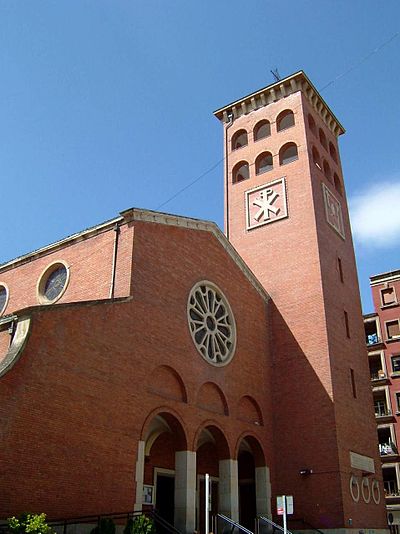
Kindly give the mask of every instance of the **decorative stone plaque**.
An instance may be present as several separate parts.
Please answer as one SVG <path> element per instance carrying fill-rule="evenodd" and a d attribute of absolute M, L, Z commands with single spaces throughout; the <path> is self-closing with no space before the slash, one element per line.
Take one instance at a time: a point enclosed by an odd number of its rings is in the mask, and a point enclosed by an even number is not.
<path fill-rule="evenodd" d="M 325 208 L 326 218 L 329 225 L 345 240 L 345 236 L 341 204 L 339 201 L 323 183 L 322 185 Z"/>
<path fill-rule="evenodd" d="M 275 222 L 288 216 L 287 209 L 286 187 L 284 177 L 269 183 L 245 192 L 246 198 L 246 228 L 249 230 L 264 225 Z"/>

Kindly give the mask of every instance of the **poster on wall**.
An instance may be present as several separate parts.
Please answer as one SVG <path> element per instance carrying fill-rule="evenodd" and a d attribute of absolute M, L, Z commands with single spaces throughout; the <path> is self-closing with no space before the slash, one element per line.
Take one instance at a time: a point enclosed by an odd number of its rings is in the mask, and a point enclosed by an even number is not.
<path fill-rule="evenodd" d="M 154 504 L 154 486 L 152 485 L 143 485 L 143 504 L 150 505 Z"/>

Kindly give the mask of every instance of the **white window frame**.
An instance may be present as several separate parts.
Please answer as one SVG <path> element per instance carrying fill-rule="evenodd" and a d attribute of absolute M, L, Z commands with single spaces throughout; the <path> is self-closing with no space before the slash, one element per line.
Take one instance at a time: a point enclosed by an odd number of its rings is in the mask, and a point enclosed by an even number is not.
<path fill-rule="evenodd" d="M 377 428 L 380 429 L 389 428 L 390 432 L 390 437 L 392 442 L 396 447 L 397 449 L 397 443 L 396 436 L 393 423 L 389 423 L 385 424 L 381 424 L 377 425 Z"/>
<path fill-rule="evenodd" d="M 379 317 L 377 316 L 373 317 L 372 317 L 364 319 L 364 324 L 369 323 L 373 321 L 376 323 L 376 330 L 378 338 L 378 342 L 381 341 L 382 341 L 382 335 L 380 325 Z"/>
<path fill-rule="evenodd" d="M 400 492 L 400 488 L 399 481 L 400 480 L 399 473 L 399 463 L 397 462 L 395 463 L 386 463 L 382 464 L 382 472 L 384 469 L 391 468 L 395 468 L 396 476 L 397 487 L 397 491 L 398 493 Z M 385 497 L 396 497 L 394 496 L 386 495 Z"/>
<path fill-rule="evenodd" d="M 389 415 L 393 415 L 393 411 L 392 408 L 390 395 L 389 388 L 388 386 L 376 386 L 378 387 L 373 387 L 373 393 L 381 391 L 384 391 L 386 400 L 387 410 L 389 413 Z M 385 416 L 380 416 L 383 417 L 387 417 Z"/>
<path fill-rule="evenodd" d="M 386 362 L 384 352 L 383 350 L 378 350 L 380 351 L 374 351 L 368 352 L 368 355 L 369 359 L 371 357 L 379 356 L 381 361 L 381 369 L 384 373 L 385 375 L 386 376 L 381 379 L 386 378 L 389 376 L 387 370 Z"/>

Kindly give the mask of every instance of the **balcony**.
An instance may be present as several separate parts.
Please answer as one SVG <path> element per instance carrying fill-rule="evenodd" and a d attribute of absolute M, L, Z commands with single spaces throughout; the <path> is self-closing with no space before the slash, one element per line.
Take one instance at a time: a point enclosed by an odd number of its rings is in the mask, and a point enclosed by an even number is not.
<path fill-rule="evenodd" d="M 381 338 L 380 333 L 378 322 L 378 317 L 366 319 L 364 321 L 365 339 L 368 349 L 375 348 L 383 344 L 383 342 Z"/>
<path fill-rule="evenodd" d="M 381 422 L 384 420 L 393 418 L 393 416 L 392 411 L 388 408 L 385 397 L 384 399 L 377 399 L 375 398 L 374 400 L 375 418 Z"/>

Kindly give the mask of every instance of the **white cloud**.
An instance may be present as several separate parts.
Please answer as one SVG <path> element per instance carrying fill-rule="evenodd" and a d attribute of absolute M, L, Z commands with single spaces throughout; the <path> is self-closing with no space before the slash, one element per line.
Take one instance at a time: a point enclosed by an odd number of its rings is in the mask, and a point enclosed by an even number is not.
<path fill-rule="evenodd" d="M 359 242 L 365 245 L 384 248 L 391 246 L 400 241 L 400 181 L 394 182 L 390 182 L 376 183 L 372 185 L 361 194 L 351 198 L 349 202 L 351 222 L 354 238 Z"/>

